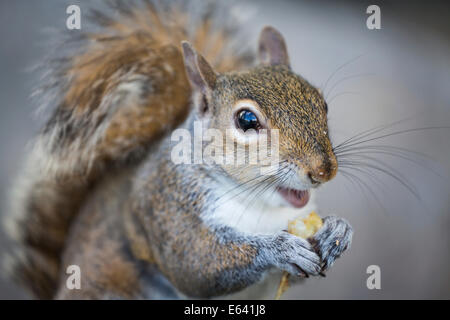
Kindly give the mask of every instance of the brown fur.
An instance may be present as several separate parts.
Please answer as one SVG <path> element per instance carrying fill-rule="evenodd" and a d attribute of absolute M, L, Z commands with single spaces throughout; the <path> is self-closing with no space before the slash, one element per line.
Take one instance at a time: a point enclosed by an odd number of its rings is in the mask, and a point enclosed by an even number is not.
<path fill-rule="evenodd" d="M 90 195 L 89 199 L 77 218 L 69 235 L 62 261 L 57 299 L 94 299 L 105 298 L 105 294 L 112 298 L 116 297 L 127 298 L 136 297 L 140 291 L 139 281 L 140 275 L 139 267 L 130 259 L 130 255 L 122 228 L 122 219 L 120 215 L 123 209 L 123 204 L 128 194 L 128 188 L 130 172 L 126 170 L 120 173 L 116 173 L 104 181 L 94 193 Z M 65 284 L 67 277 L 64 270 L 70 265 L 76 265 L 80 267 L 81 273 L 81 290 L 68 290 Z"/>
<path fill-rule="evenodd" d="M 220 95 L 213 98 L 216 105 L 233 105 L 237 100 L 249 99 L 257 102 L 265 118 L 270 122 L 268 126 L 279 130 L 280 136 L 280 156 L 307 172 L 317 181 L 325 182 L 333 178 L 337 171 L 337 161 L 329 137 L 325 102 L 321 94 L 310 84 L 304 79 L 292 72 L 286 65 L 259 67 L 244 71 L 230 73 L 218 81 L 216 90 Z M 226 108 L 217 111 L 212 127 L 225 127 L 226 123 L 217 123 L 230 117 L 224 114 L 230 111 Z M 318 173 L 322 171 L 322 176 Z"/>
<path fill-rule="evenodd" d="M 181 40 L 188 40 L 211 61 L 218 71 L 226 71 L 247 65 L 251 59 L 250 54 L 232 52 L 231 41 L 236 36 L 229 26 L 214 26 L 212 15 L 214 8 L 194 22 L 189 14 L 182 5 L 155 7 L 151 1 L 143 1 L 144 5 L 128 6 L 122 2 L 117 20 L 95 11 L 92 20 L 102 26 L 99 32 L 86 34 L 81 53 L 64 59 L 65 63 L 55 71 L 57 90 L 60 96 L 52 116 L 37 140 L 38 150 L 33 150 L 29 158 L 40 160 L 28 162 L 21 176 L 25 186 L 18 186 L 20 196 L 12 199 L 16 207 L 12 217 L 13 223 L 19 234 L 13 254 L 15 261 L 13 268 L 14 277 L 28 288 L 39 298 L 51 298 L 55 296 L 61 265 L 61 256 L 64 249 L 71 224 L 88 197 L 104 178 L 104 173 L 119 167 L 128 167 L 138 163 L 147 152 L 150 146 L 169 130 L 183 121 L 188 114 L 191 90 L 185 75 L 180 46 Z M 136 80 L 143 90 L 137 94 L 128 92 L 122 96 L 123 87 L 129 84 Z M 131 267 L 124 263 L 114 274 L 125 274 L 130 282 L 135 276 Z M 151 259 L 147 251 L 143 248 L 139 255 Z"/>
<path fill-rule="evenodd" d="M 29 163 L 25 175 L 27 179 L 22 216 L 17 224 L 21 232 L 21 252 L 27 258 L 15 267 L 16 274 L 39 298 L 131 298 L 148 297 L 148 286 L 157 283 L 153 276 L 163 275 L 176 289 L 189 296 L 208 297 L 231 293 L 244 288 L 260 279 L 262 272 L 280 262 L 277 257 L 286 253 L 280 249 L 284 238 L 229 236 L 231 231 L 220 226 L 206 224 L 201 215 L 214 209 L 216 199 L 210 187 L 215 185 L 207 168 L 178 167 L 169 160 L 169 144 L 156 145 L 160 138 L 183 121 L 189 112 L 191 93 L 190 84 L 202 93 L 212 120 L 211 127 L 225 128 L 230 125 L 231 106 L 238 100 L 250 99 L 256 102 L 272 128 L 280 129 L 280 155 L 310 175 L 311 180 L 325 183 L 335 175 L 337 166 L 328 135 L 326 110 L 323 98 L 313 86 L 290 70 L 284 40 L 273 28 L 263 28 L 260 46 L 264 60 L 261 66 L 238 72 L 227 72 L 248 65 L 248 55 L 231 52 L 230 42 L 235 35 L 231 28 L 214 28 L 211 16 L 205 14 L 195 26 L 194 34 L 187 31 L 190 18 L 181 7 L 172 6 L 157 10 L 149 3 L 144 8 L 120 6 L 120 19 L 112 19 L 97 12 L 96 17 L 104 27 L 101 32 L 87 35 L 88 42 L 81 53 L 70 58 L 68 64 L 59 71 L 66 83 L 56 110 L 38 140 L 43 145 L 36 156 L 40 161 Z M 65 268 L 73 263 L 82 269 L 82 290 L 67 290 Z M 187 39 L 207 58 L 189 51 L 189 46 L 184 45 L 184 63 L 180 50 L 180 41 Z M 212 72 L 207 59 L 219 73 Z M 153 146 L 159 150 L 148 155 Z"/>
<path fill-rule="evenodd" d="M 202 207 L 206 206 L 205 200 L 210 196 L 206 190 L 195 186 L 195 181 L 202 181 L 207 177 L 200 175 L 181 183 L 179 176 L 171 166 L 163 162 L 157 171 L 153 170 L 146 173 L 147 182 L 140 190 L 141 194 L 133 194 L 131 200 L 134 205 L 133 209 L 128 212 L 127 219 L 136 216 L 144 228 L 155 263 L 159 270 L 181 291 L 192 296 L 207 297 L 213 294 L 213 287 L 217 276 L 224 270 L 233 270 L 237 268 L 244 268 L 252 263 L 258 253 L 258 249 L 246 243 L 222 242 L 214 231 L 208 228 L 201 220 L 197 213 L 202 211 Z M 152 193 L 155 185 L 159 185 L 161 189 Z M 135 236 L 130 235 L 130 242 L 134 242 Z M 189 244 L 189 252 L 186 252 L 186 244 Z M 229 291 L 238 289 L 230 286 Z M 178 206 L 173 206 L 174 201 Z"/>

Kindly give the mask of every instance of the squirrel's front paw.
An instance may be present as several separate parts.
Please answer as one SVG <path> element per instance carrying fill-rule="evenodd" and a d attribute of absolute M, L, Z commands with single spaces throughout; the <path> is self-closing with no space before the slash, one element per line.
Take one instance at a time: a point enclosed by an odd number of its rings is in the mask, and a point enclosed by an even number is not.
<path fill-rule="evenodd" d="M 286 232 L 280 232 L 275 238 L 273 243 L 275 248 L 274 257 L 274 263 L 277 268 L 288 272 L 293 275 L 301 277 L 309 277 L 309 275 L 318 275 L 321 271 L 321 262 L 320 258 L 311 244 L 307 241 Z"/>
<path fill-rule="evenodd" d="M 312 244 L 321 257 L 322 263 L 322 270 L 324 271 L 331 267 L 335 261 L 343 252 L 349 248 L 352 240 L 353 230 L 350 224 L 344 219 L 334 216 L 328 216 L 323 219 L 324 225 L 314 236 L 311 240 Z"/>

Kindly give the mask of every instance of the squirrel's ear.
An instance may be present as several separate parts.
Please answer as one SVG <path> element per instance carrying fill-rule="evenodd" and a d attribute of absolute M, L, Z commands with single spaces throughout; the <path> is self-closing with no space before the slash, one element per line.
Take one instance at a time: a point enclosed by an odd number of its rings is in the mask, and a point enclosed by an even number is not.
<path fill-rule="evenodd" d="M 203 56 L 194 51 L 191 45 L 187 41 L 183 41 L 182 44 L 184 63 L 186 71 L 187 76 L 190 82 L 193 87 L 199 90 L 204 94 L 206 94 L 208 90 L 214 89 L 216 82 L 217 76 L 215 72 Z"/>
<path fill-rule="evenodd" d="M 259 43 L 259 58 L 261 63 L 265 65 L 285 65 L 290 67 L 288 54 L 287 49 L 283 36 L 274 28 L 270 26 L 265 26 L 260 34 Z"/>

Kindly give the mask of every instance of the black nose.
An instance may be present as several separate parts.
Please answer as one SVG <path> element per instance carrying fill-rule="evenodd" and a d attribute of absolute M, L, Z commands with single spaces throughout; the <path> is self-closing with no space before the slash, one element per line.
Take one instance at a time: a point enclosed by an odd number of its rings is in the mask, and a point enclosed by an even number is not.
<path fill-rule="evenodd" d="M 310 171 L 307 175 L 309 179 L 311 182 L 311 183 L 316 184 L 320 183 L 320 181 L 316 180 L 316 179 L 312 173 Z"/>
<path fill-rule="evenodd" d="M 330 177 L 330 174 L 320 170 L 317 172 L 310 172 L 306 175 L 308 175 L 308 177 L 313 184 L 317 184 L 326 182 L 326 181 L 330 180 L 329 175 Z"/>
<path fill-rule="evenodd" d="M 333 157 L 328 157 L 315 165 L 311 166 L 307 174 L 308 178 L 310 179 L 313 184 L 323 183 L 328 181 L 335 177 L 337 170 L 337 163 L 336 159 L 333 154 Z"/>

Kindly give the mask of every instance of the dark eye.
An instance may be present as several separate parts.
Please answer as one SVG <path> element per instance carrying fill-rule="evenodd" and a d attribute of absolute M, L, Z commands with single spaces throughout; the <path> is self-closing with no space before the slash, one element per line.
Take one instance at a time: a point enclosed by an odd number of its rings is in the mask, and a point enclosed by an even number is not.
<path fill-rule="evenodd" d="M 258 130 L 260 128 L 260 124 L 256 115 L 252 112 L 248 110 L 243 110 L 237 113 L 237 124 L 238 128 L 242 129 L 244 132 L 250 129 Z"/>
<path fill-rule="evenodd" d="M 327 114 L 328 112 L 328 106 L 326 102 L 324 104 L 324 108 L 326 112 Z"/>

